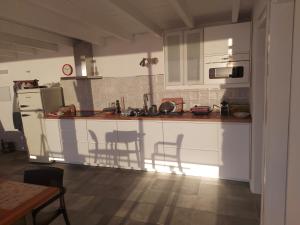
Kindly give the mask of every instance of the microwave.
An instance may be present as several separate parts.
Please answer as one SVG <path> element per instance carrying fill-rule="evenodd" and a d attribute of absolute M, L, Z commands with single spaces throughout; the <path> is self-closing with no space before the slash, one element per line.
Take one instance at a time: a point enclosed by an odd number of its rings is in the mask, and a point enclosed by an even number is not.
<path fill-rule="evenodd" d="M 243 58 L 237 58 L 226 56 L 215 56 L 213 57 L 206 57 L 204 63 L 204 80 L 206 84 L 230 84 L 249 83 L 250 61 Z"/>

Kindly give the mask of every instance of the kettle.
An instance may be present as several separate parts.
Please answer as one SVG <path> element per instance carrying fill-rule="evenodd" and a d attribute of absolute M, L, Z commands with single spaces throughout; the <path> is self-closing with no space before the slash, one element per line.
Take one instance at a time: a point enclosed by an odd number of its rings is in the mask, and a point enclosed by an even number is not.
<path fill-rule="evenodd" d="M 221 108 L 220 112 L 222 116 L 229 116 L 230 112 L 229 103 L 225 101 L 222 101 L 221 104 Z"/>

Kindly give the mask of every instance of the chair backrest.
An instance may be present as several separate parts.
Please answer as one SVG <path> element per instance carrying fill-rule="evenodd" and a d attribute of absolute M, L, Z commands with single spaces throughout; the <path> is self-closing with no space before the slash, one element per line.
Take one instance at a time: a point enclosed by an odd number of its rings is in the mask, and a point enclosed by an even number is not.
<path fill-rule="evenodd" d="M 26 170 L 24 173 L 24 182 L 27 183 L 39 185 L 49 186 L 63 188 L 63 176 L 64 170 L 59 168 L 53 167 L 43 167 L 38 169 Z"/>

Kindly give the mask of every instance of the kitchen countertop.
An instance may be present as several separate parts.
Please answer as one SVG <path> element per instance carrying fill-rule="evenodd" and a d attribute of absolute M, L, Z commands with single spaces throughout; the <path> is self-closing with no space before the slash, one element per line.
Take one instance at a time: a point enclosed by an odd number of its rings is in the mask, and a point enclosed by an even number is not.
<path fill-rule="evenodd" d="M 247 123 L 251 123 L 251 117 L 243 118 L 237 118 L 233 116 L 222 116 L 217 112 L 212 112 L 208 115 L 200 115 L 196 116 L 189 112 L 186 112 L 182 114 L 174 115 L 168 115 L 150 116 L 128 117 L 117 114 L 110 115 L 96 111 L 80 111 L 73 115 L 64 115 L 60 116 L 50 115 L 46 115 L 44 119 L 86 119 L 109 120 L 151 120 L 180 121 L 211 122 L 228 122 Z"/>

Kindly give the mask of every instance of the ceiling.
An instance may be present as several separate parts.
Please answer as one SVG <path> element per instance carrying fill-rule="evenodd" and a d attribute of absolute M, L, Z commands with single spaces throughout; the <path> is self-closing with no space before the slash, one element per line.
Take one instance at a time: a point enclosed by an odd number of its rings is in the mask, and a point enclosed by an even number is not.
<path fill-rule="evenodd" d="M 148 32 L 161 37 L 164 31 L 180 28 L 193 28 L 199 26 L 210 24 L 235 22 L 247 20 L 251 19 L 252 9 L 254 0 L 138 0 L 0 0 L 1 4 L 0 11 L 0 57 L 14 57 L 20 54 L 34 54 L 38 51 L 57 51 L 60 45 L 72 45 L 72 39 L 78 39 L 83 40 L 100 46 L 104 44 L 106 38 L 117 38 L 124 41 L 133 41 L 134 35 Z"/>

